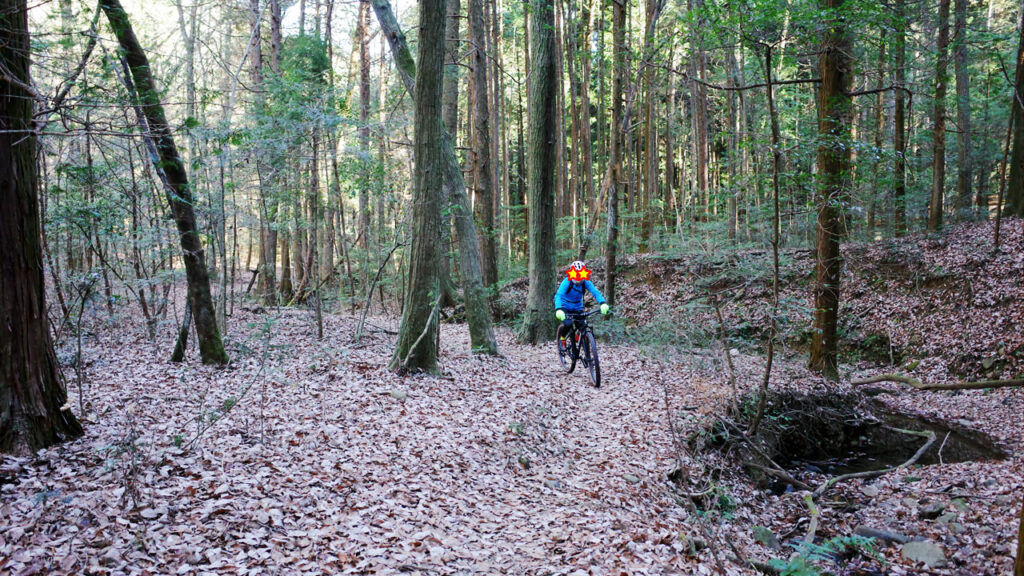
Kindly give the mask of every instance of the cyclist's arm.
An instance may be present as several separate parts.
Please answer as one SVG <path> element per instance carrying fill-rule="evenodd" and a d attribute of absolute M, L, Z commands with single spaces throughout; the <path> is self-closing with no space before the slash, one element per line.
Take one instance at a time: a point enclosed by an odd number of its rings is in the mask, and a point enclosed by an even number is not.
<path fill-rule="evenodd" d="M 554 296 L 554 305 L 556 310 L 564 308 L 564 304 L 563 297 L 567 293 L 570 283 L 570 281 L 566 278 L 562 280 L 562 281 L 559 287 Z"/>
<path fill-rule="evenodd" d="M 597 288 L 590 280 L 585 280 L 585 286 L 587 289 L 593 296 L 598 304 L 602 304 L 606 303 L 606 301 L 602 294 Z"/>

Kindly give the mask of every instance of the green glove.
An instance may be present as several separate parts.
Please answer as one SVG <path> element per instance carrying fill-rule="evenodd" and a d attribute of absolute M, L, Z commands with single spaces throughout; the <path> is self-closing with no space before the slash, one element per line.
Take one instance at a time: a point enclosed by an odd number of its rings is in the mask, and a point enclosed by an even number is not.
<path fill-rule="evenodd" d="M 556 318 L 560 321 L 564 321 L 566 317 L 566 316 L 565 312 L 561 309 L 559 309 L 555 311 L 555 313 Z"/>
<path fill-rule="evenodd" d="M 602 303 L 600 309 L 602 315 L 607 315 L 610 310 L 610 306 L 606 303 Z"/>

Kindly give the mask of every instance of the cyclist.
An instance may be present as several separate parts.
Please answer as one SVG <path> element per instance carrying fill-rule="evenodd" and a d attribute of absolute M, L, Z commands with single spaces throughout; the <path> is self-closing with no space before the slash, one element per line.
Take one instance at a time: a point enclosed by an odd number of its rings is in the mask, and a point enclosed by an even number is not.
<path fill-rule="evenodd" d="M 558 329 L 558 335 L 564 346 L 566 335 L 572 324 L 572 319 L 567 317 L 567 313 L 578 313 L 583 311 L 583 299 L 586 291 L 589 291 L 600 306 L 601 314 L 608 314 L 610 307 L 601 293 L 589 279 L 591 272 L 586 267 L 584 262 L 576 260 L 572 263 L 554 296 L 555 314 L 557 319 L 562 322 Z"/>

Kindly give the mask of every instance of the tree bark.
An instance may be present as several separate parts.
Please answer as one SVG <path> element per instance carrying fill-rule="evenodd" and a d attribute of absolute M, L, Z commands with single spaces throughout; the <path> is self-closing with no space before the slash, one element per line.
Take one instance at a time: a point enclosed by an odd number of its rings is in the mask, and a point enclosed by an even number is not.
<path fill-rule="evenodd" d="M 201 239 L 197 230 L 192 195 L 186 171 L 165 117 L 148 60 L 134 33 L 127 15 L 118 0 L 101 0 L 101 6 L 108 19 L 122 49 L 134 82 L 135 95 L 145 116 L 159 155 L 159 166 L 166 176 L 166 192 L 177 227 L 185 265 L 189 297 L 193 310 L 202 361 L 207 364 L 225 364 L 228 360 L 220 335 L 210 292 L 210 286 Z"/>
<path fill-rule="evenodd" d="M 1024 26 L 1018 26 L 1019 36 L 1016 71 L 1015 89 L 1012 95 L 1013 100 L 1011 105 L 1014 112 L 1012 155 L 1010 161 L 1010 173 L 1007 190 L 1005 215 L 1012 216 L 1024 216 Z"/>
<path fill-rule="evenodd" d="M 896 0 L 895 5 L 893 53 L 895 58 L 894 89 L 894 129 L 893 133 L 894 165 L 893 215 L 895 236 L 900 237 L 906 233 L 906 156 L 905 94 L 903 89 L 906 83 L 906 45 L 905 0 Z"/>
<path fill-rule="evenodd" d="M 841 232 L 842 208 L 848 195 L 850 108 L 849 88 L 852 74 L 852 45 L 844 19 L 837 18 L 827 23 L 819 65 L 820 88 L 818 102 L 819 136 L 818 157 L 819 175 L 816 203 L 818 207 L 817 234 L 817 257 L 814 290 L 815 311 L 810 359 L 810 367 L 830 380 L 838 380 L 837 355 L 837 332 L 842 262 L 839 246 Z M 820 0 L 821 7 L 831 12 L 842 10 L 844 0 Z"/>
<path fill-rule="evenodd" d="M 445 198 L 452 206 L 461 257 L 461 275 L 472 348 L 474 352 L 493 354 L 498 352 L 487 302 L 482 284 L 476 231 L 469 202 L 452 138 L 445 130 L 441 134 L 443 182 L 446 189 Z M 398 73 L 409 94 L 415 93 L 416 65 L 388 0 L 371 0 L 383 34 L 387 39 L 392 51 Z"/>
<path fill-rule="evenodd" d="M 359 78 L 360 110 L 360 122 L 358 133 L 361 173 L 362 182 L 359 191 L 358 201 L 359 213 L 357 231 L 360 247 L 364 252 L 363 261 L 370 244 L 370 206 L 369 197 L 370 175 L 369 128 L 369 117 L 371 100 L 370 83 L 369 27 L 370 17 L 370 4 L 368 0 L 360 0 L 358 21 L 359 55 L 360 69 Z"/>
<path fill-rule="evenodd" d="M 445 0 L 420 0 L 419 58 L 414 95 L 415 108 L 414 153 L 415 166 L 412 211 L 412 238 L 408 286 L 399 336 L 390 366 L 391 370 L 437 373 L 438 307 L 441 299 L 439 278 L 440 238 L 443 158 L 440 142 L 443 132 L 441 116 L 444 57 L 444 28 Z"/>
<path fill-rule="evenodd" d="M 497 283 L 497 257 L 495 233 L 493 176 L 492 172 L 490 111 L 488 90 L 487 57 L 485 49 L 487 42 L 487 32 L 484 22 L 482 0 L 469 0 L 469 26 L 471 42 L 471 64 L 473 77 L 471 99 L 473 107 L 473 183 L 474 209 L 476 217 L 483 285 L 486 290 L 493 290 Z"/>
<path fill-rule="evenodd" d="M 934 231 L 942 228 L 944 194 L 945 190 L 945 137 L 946 129 L 945 122 L 946 118 L 945 101 L 948 79 L 948 65 L 949 23 L 950 0 L 940 0 L 939 9 L 937 51 L 933 115 L 933 158 L 932 191 L 929 206 L 928 230 Z"/>
<path fill-rule="evenodd" d="M 0 52 L 0 67 L 13 81 L 0 81 L 0 207 L 0 268 L 0 417 L 0 452 L 22 455 L 82 435 L 82 427 L 67 405 L 67 394 L 49 330 L 46 311 L 37 175 L 37 140 L 31 126 L 33 98 L 24 87 L 31 85 L 29 70 L 30 42 L 26 0 L 0 0 L 0 26 L 4 47 Z"/>
<path fill-rule="evenodd" d="M 457 146 L 459 83 L 460 23 L 461 0 L 448 0 L 446 7 L 446 56 L 442 100 L 442 117 L 444 126 L 452 131 L 450 135 Z M 442 298 L 442 307 L 453 306 L 457 300 L 457 289 L 452 279 L 451 252 L 451 236 L 452 232 L 451 219 L 443 216 L 441 232 L 443 253 L 440 265 L 441 284 L 444 294 Z"/>
<path fill-rule="evenodd" d="M 527 153 L 529 159 L 528 168 L 529 236 L 528 293 L 522 328 L 519 335 L 520 342 L 534 344 L 553 338 L 556 330 L 552 296 L 556 274 L 554 258 L 555 236 L 555 156 L 552 151 L 556 141 L 556 86 L 554 54 L 554 6 L 552 0 L 540 0 L 532 5 L 530 29 L 532 62 L 530 68 Z"/>
<path fill-rule="evenodd" d="M 958 154 L 957 194 L 954 206 L 958 217 L 963 218 L 970 216 L 973 200 L 972 188 L 973 172 L 973 154 L 971 140 L 971 122 L 967 43 L 967 20 L 968 0 L 955 0 L 955 21 L 953 38 L 954 44 L 954 64 L 957 100 L 958 130 L 957 134 Z"/>

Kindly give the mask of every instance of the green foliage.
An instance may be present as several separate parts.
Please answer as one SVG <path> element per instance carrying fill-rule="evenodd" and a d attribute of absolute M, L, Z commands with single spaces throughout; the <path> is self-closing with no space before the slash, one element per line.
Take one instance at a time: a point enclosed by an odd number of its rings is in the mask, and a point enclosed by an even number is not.
<path fill-rule="evenodd" d="M 821 569 L 811 562 L 825 562 L 842 564 L 853 558 L 860 556 L 866 557 L 884 564 L 884 558 L 877 548 L 874 539 L 856 535 L 850 535 L 833 538 L 821 544 L 799 542 L 790 544 L 798 551 L 792 557 L 787 560 L 774 559 L 770 561 L 771 565 L 780 571 L 780 576 L 817 576 L 823 573 Z"/>

